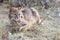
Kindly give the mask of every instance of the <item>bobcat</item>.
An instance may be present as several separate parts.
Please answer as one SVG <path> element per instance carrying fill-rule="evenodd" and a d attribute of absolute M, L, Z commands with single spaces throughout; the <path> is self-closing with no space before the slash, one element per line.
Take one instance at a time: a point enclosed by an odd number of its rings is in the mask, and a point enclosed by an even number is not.
<path fill-rule="evenodd" d="M 27 7 L 23 8 L 17 7 L 19 8 L 15 7 L 11 7 L 10 9 L 9 16 L 10 22 L 12 26 L 12 28 L 16 29 L 17 31 L 17 29 L 20 30 L 27 30 L 28 29 L 33 25 L 41 22 L 41 20 L 37 10 L 34 8 L 25 8 Z"/>

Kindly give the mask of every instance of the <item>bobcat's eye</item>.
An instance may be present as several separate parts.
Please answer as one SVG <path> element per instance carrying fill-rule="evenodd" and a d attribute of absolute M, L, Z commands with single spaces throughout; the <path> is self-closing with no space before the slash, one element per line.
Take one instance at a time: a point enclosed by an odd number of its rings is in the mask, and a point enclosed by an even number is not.
<path fill-rule="evenodd" d="M 20 17 L 23 18 L 23 16 Z"/>

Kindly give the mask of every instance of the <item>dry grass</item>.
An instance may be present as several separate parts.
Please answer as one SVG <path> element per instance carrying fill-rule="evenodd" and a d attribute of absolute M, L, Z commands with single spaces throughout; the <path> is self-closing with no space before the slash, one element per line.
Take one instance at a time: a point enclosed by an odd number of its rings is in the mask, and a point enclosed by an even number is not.
<path fill-rule="evenodd" d="M 39 13 L 41 17 L 43 20 L 43 22 L 41 24 L 37 25 L 33 28 L 27 31 L 23 32 L 21 32 L 13 34 L 9 33 L 9 39 L 12 40 L 18 40 L 16 39 L 23 40 L 60 40 L 60 17 L 59 17 L 57 12 L 56 14 L 56 10 L 58 12 L 56 9 L 58 8 L 51 8 L 50 11 L 48 10 L 39 9 Z M 6 11 L 2 12 L 4 11 L 0 11 L 0 38 L 4 35 L 2 34 L 7 35 L 7 28 L 6 30 L 7 26 L 5 26 L 9 24 L 8 16 L 8 12 L 7 14 Z M 46 14 L 49 12 L 49 15 Z M 3 7 L 2 9 L 4 10 Z M 2 40 L 1 38 L 0 40 Z M 1 9 L 0 8 L 0 10 L 1 10 Z M 3 13 L 3 14 L 2 15 L 2 13 Z M 6 13 L 6 14 L 5 15 L 5 13 Z M 3 22 L 2 23 L 2 21 L 3 21 Z"/>

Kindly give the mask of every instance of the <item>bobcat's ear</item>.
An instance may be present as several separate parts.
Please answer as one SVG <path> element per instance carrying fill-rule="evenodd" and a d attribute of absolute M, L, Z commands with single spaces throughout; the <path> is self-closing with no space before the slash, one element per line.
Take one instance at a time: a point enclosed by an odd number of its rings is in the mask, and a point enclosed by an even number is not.
<path fill-rule="evenodd" d="M 41 23 L 41 19 L 38 12 L 35 8 L 31 8 L 32 14 L 37 20 L 37 23 Z"/>
<path fill-rule="evenodd" d="M 11 12 L 15 10 L 18 11 L 18 8 L 16 7 L 9 7 L 10 11 Z"/>

